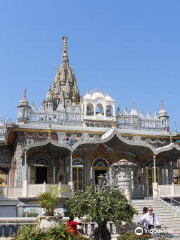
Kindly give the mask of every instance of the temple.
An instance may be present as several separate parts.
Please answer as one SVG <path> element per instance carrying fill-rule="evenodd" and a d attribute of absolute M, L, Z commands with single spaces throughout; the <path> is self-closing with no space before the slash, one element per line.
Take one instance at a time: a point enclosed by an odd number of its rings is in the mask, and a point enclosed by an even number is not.
<path fill-rule="evenodd" d="M 71 68 L 69 61 L 67 47 L 67 37 L 63 37 L 62 63 L 57 69 L 53 83 L 49 87 L 48 91 L 39 108 L 37 108 L 34 102 L 30 105 L 25 89 L 23 97 L 18 106 L 18 117 L 16 122 L 4 121 L 0 122 L 0 182 L 2 189 L 1 193 L 2 197 L 19 199 L 24 197 L 29 198 L 34 197 L 46 187 L 50 185 L 61 184 L 70 187 L 74 193 L 78 190 L 86 191 L 87 186 L 91 183 L 95 185 L 98 183 L 98 176 L 101 174 L 109 174 L 112 166 L 120 160 L 124 159 L 134 165 L 131 171 L 131 198 L 142 198 L 153 195 L 153 183 L 155 182 L 160 186 L 162 191 L 174 183 L 179 183 L 180 173 L 180 145 L 179 147 L 180 134 L 176 132 L 170 132 L 169 121 L 169 116 L 162 101 L 160 110 L 151 115 L 150 111 L 145 115 L 142 109 L 140 113 L 138 113 L 133 103 L 132 108 L 129 112 L 126 107 L 121 111 L 120 106 L 116 107 L 115 100 L 110 96 L 99 90 L 92 91 L 88 90 L 84 97 L 81 96 L 75 74 L 74 69 Z"/>

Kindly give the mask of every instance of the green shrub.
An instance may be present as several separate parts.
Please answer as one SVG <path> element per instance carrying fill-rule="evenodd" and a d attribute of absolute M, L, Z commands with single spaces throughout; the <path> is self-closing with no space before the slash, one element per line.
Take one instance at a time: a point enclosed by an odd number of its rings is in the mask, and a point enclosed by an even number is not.
<path fill-rule="evenodd" d="M 66 226 L 63 224 L 58 224 L 60 225 L 50 228 L 46 234 L 47 239 L 50 240 L 73 240 L 73 236 L 68 232 L 67 231 L 67 226 Z"/>
<path fill-rule="evenodd" d="M 141 240 L 143 240 L 152 239 L 153 237 L 149 235 L 143 235 L 139 236 L 135 234 L 126 233 L 128 234 L 123 234 L 119 236 L 118 240 L 138 240 L 136 239 Z"/>
<path fill-rule="evenodd" d="M 45 240 L 46 238 L 45 239 L 45 234 L 39 229 L 38 229 L 36 225 L 24 225 L 18 229 L 18 232 L 16 237 L 15 240 Z"/>
<path fill-rule="evenodd" d="M 66 225 L 62 224 L 59 224 L 58 226 L 51 228 L 45 233 L 44 233 L 35 225 L 25 225 L 19 228 L 18 231 L 17 235 L 15 239 L 16 240 L 86 240 L 88 239 L 81 236 L 72 236 L 71 233 L 67 232 L 67 228 Z"/>

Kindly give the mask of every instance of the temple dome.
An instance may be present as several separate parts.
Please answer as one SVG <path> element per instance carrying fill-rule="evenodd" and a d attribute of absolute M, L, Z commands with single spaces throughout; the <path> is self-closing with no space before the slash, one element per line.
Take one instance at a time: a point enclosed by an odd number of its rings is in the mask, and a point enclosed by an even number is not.
<path fill-rule="evenodd" d="M 84 99 L 88 100 L 92 98 L 92 97 L 88 92 L 84 97 Z"/>
<path fill-rule="evenodd" d="M 101 93 L 97 91 L 98 92 L 93 93 L 92 98 L 96 99 L 97 98 L 104 98 L 104 95 Z"/>
<path fill-rule="evenodd" d="M 106 101 L 114 101 L 108 94 L 105 98 Z"/>

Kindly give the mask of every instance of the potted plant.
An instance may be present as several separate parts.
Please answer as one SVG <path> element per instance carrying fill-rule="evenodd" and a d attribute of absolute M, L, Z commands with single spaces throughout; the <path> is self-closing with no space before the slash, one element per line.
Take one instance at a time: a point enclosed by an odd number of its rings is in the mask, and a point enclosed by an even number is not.
<path fill-rule="evenodd" d="M 50 187 L 48 191 L 43 193 L 39 195 L 39 202 L 44 210 L 45 212 L 45 216 L 40 216 L 39 219 L 40 223 L 39 225 L 40 229 L 42 229 L 46 230 L 57 225 L 60 221 L 60 216 L 55 216 L 55 212 L 54 212 L 57 206 L 60 202 L 60 196 L 59 198 L 60 193 L 64 192 L 65 191 L 64 189 L 58 190 L 58 187 Z"/>

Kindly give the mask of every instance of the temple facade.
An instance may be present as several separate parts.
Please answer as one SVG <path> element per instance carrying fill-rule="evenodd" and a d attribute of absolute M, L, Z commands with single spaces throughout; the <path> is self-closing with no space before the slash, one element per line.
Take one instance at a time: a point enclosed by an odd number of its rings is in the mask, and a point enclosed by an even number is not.
<path fill-rule="evenodd" d="M 131 178 L 132 198 L 144 198 L 153 194 L 153 182 L 157 182 L 160 185 L 170 185 L 174 183 L 179 183 L 180 173 L 180 148 L 179 146 L 180 134 L 176 132 L 170 132 L 169 123 L 169 118 L 163 102 L 160 111 L 151 115 L 149 110 L 146 116 L 142 111 L 138 113 L 133 103 L 132 110 L 128 112 L 126 106 L 122 112 L 120 106 L 117 107 L 113 98 L 99 90 L 92 91 L 88 90 L 84 97 L 81 96 L 78 86 L 74 71 L 70 66 L 67 49 L 67 37 L 63 37 L 63 49 L 61 66 L 57 70 L 54 80 L 41 104 L 40 109 L 36 107 L 35 103 L 29 104 L 27 95 L 25 89 L 23 97 L 18 106 L 18 117 L 16 122 L 5 121 L 0 122 L 0 183 L 3 188 L 8 187 L 9 191 L 17 191 L 16 197 L 30 196 L 34 189 L 38 192 L 42 184 L 52 185 L 62 183 L 60 184 L 69 185 L 74 192 L 78 190 L 86 191 L 87 186 L 98 183 L 98 176 L 101 174 L 111 175 L 111 166 L 115 164 L 120 160 L 124 159 L 134 165 L 131 171 Z M 20 189 L 24 187 L 24 183 L 28 184 L 29 188 L 24 196 Z"/>

